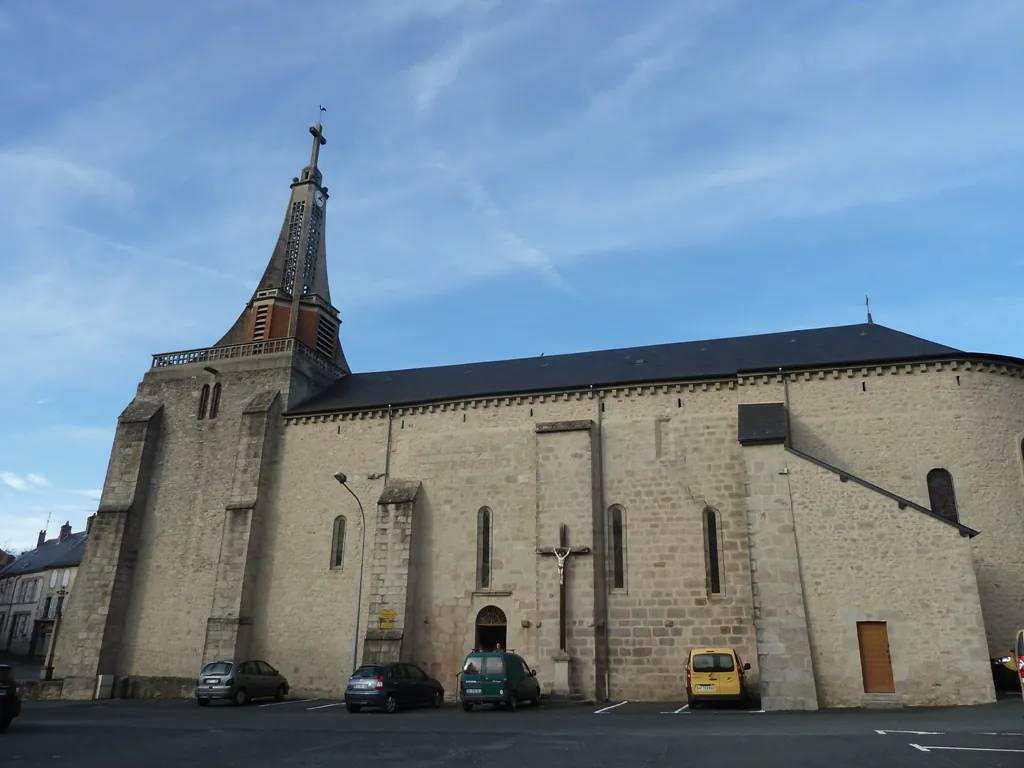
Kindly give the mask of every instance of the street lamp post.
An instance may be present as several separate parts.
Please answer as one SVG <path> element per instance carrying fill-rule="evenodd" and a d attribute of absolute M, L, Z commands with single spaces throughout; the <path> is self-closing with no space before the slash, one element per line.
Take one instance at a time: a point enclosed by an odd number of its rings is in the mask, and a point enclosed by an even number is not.
<path fill-rule="evenodd" d="M 360 512 L 361 522 L 361 546 L 356 615 L 355 630 L 352 655 L 352 675 L 358 666 L 358 652 L 361 611 L 361 600 L 362 596 L 366 530 L 364 509 L 359 498 L 347 484 L 347 477 L 344 473 L 339 471 L 334 476 L 337 481 L 355 498 Z"/>
<path fill-rule="evenodd" d="M 63 587 L 56 592 L 57 600 L 57 608 L 55 614 L 54 623 L 52 628 L 50 641 L 45 658 L 44 664 L 41 670 L 41 679 L 48 681 L 52 680 L 54 655 L 58 635 L 62 620 L 63 605 L 68 593 L 67 589 Z"/>

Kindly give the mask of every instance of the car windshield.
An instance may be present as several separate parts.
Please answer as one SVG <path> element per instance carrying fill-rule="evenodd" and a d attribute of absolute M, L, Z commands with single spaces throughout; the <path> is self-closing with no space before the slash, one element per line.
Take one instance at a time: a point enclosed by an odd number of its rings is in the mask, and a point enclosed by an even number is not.
<path fill-rule="evenodd" d="M 383 669 L 378 666 L 365 666 L 358 668 L 352 676 L 354 678 L 377 678 L 383 673 Z"/>
<path fill-rule="evenodd" d="M 727 672 L 734 671 L 734 664 L 732 655 L 725 653 L 703 653 L 694 655 L 693 662 L 693 672 Z"/>
<path fill-rule="evenodd" d="M 228 662 L 213 662 L 204 666 L 200 674 L 203 675 L 226 675 L 230 673 L 232 664 Z"/>

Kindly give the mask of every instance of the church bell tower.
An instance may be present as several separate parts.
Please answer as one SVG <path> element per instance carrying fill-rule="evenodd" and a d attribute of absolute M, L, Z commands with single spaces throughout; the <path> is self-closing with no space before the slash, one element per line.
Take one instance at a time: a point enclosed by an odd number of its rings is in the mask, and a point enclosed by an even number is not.
<path fill-rule="evenodd" d="M 320 148 L 327 143 L 320 123 L 309 129 L 313 139 L 310 161 L 299 176 L 292 179 L 290 197 L 276 246 L 260 281 L 246 307 L 232 327 L 213 347 L 221 347 L 255 343 L 293 337 L 347 373 L 349 369 L 341 347 L 338 332 L 340 321 L 337 309 L 331 304 L 327 270 L 325 240 L 326 207 L 329 196 L 318 166 Z"/>

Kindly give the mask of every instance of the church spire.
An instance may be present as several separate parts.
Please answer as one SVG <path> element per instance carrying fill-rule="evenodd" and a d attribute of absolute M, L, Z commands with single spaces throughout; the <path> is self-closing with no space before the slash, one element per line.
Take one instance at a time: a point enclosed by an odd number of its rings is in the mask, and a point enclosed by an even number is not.
<path fill-rule="evenodd" d="M 247 306 L 232 327 L 215 346 L 225 346 L 293 337 L 347 370 L 338 338 L 339 314 L 331 303 L 326 260 L 326 206 L 329 196 L 319 168 L 320 148 L 327 144 L 320 121 L 308 129 L 313 138 L 310 162 L 290 184 L 291 194 L 277 242 L 266 268 Z"/>

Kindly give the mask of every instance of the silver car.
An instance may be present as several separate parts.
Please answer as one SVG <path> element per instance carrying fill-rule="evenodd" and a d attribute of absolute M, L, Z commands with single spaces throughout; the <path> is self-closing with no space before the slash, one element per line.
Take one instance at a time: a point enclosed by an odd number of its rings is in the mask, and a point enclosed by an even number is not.
<path fill-rule="evenodd" d="M 197 677 L 195 695 L 199 706 L 208 706 L 213 699 L 227 699 L 237 706 L 244 705 L 249 699 L 264 698 L 274 698 L 280 702 L 287 696 L 289 688 L 287 679 L 279 672 L 266 662 L 261 660 L 249 660 L 240 662 L 222 660 L 209 662 L 202 669 Z"/>

